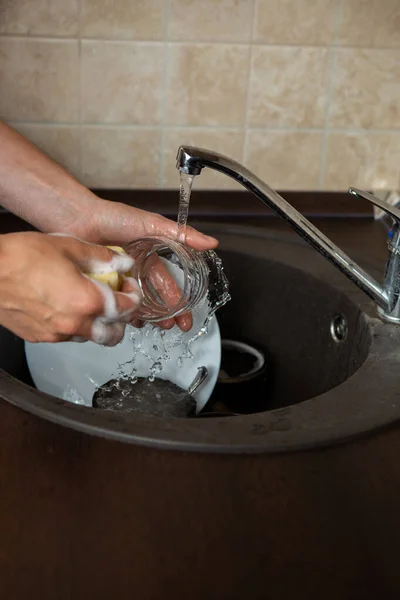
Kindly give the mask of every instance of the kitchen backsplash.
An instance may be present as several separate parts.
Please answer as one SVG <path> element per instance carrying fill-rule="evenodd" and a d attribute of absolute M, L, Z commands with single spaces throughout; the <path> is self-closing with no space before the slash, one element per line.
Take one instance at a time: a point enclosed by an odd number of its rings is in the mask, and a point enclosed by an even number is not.
<path fill-rule="evenodd" d="M 398 189 L 400 169 L 400 0 L 0 0 L 0 117 L 15 127 L 91 187 L 134 188 L 177 187 L 179 179 L 174 160 L 179 143 L 187 143 L 220 151 L 243 162 L 274 187 L 281 189 L 314 189 L 337 190 L 353 185 L 374 189 Z M 195 181 L 198 188 L 235 188 L 236 184 L 221 175 L 205 172 Z"/>

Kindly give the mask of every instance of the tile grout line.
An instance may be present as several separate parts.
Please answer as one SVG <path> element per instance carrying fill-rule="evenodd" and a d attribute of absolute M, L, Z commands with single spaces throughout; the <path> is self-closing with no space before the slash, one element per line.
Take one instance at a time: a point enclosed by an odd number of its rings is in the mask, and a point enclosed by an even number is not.
<path fill-rule="evenodd" d="M 165 44 L 165 40 L 159 39 L 137 39 L 135 40 L 123 38 L 107 38 L 83 36 L 81 41 L 100 42 L 115 44 L 125 43 L 130 45 L 134 44 L 143 45 L 156 45 L 161 46 Z M 71 43 L 77 40 L 77 37 L 50 36 L 40 35 L 21 35 L 1 33 L 0 39 L 27 40 L 49 42 L 58 42 Z M 245 46 L 249 44 L 249 41 L 231 40 L 217 40 L 211 39 L 193 40 L 194 39 L 181 40 L 169 40 L 170 45 L 211 45 Z M 303 43 L 299 44 L 281 43 L 269 44 L 262 41 L 252 41 L 253 45 L 272 48 L 288 47 L 301 48 L 330 48 L 329 44 L 311 44 Z M 362 45 L 340 44 L 340 48 L 356 50 L 360 49 L 381 50 L 398 50 L 400 46 L 385 45 L 371 47 L 367 45 Z"/>
<path fill-rule="evenodd" d="M 330 60 L 330 68 L 329 81 L 327 95 L 327 103 L 324 123 L 324 127 L 321 151 L 321 157 L 319 169 L 318 188 L 320 191 L 324 184 L 327 157 L 328 137 L 328 130 L 330 119 L 332 106 L 333 92 L 336 68 L 337 63 L 338 43 L 340 28 L 342 19 L 343 5 L 343 0 L 339 0 L 338 5 L 335 26 L 335 33 L 333 43 L 330 51 L 332 54 Z"/>
<path fill-rule="evenodd" d="M 168 82 L 169 72 L 170 50 L 169 40 L 171 15 L 171 0 L 168 0 L 166 4 L 165 13 L 164 41 L 165 47 L 165 54 L 163 78 L 163 98 L 161 132 L 161 148 L 160 161 L 159 174 L 157 183 L 157 187 L 163 187 L 166 180 L 165 168 L 166 156 L 166 136 L 167 110 Z"/>
<path fill-rule="evenodd" d="M 79 172 L 80 178 L 83 178 L 83 163 L 82 156 L 83 158 L 82 140 L 83 136 L 82 125 L 83 118 L 82 117 L 82 40 L 81 36 L 82 12 L 82 0 L 78 0 L 78 58 L 79 62 L 78 69 L 78 79 L 79 107 L 79 120 L 78 124 L 79 136 L 79 144 L 78 146 L 79 150 L 78 154 Z"/>
<path fill-rule="evenodd" d="M 113 129 L 146 130 L 156 130 L 162 128 L 162 124 L 146 124 L 124 123 L 119 122 L 113 123 L 100 123 L 86 122 L 82 121 L 82 127 L 93 129 Z M 256 131 L 278 133 L 294 133 L 299 132 L 320 134 L 325 132 L 325 127 L 315 128 L 309 127 L 275 126 L 253 126 L 246 128 L 250 131 Z M 347 128 L 329 128 L 329 133 L 342 134 L 344 133 L 358 135 L 392 135 L 396 136 L 400 135 L 400 128 L 379 129 Z M 243 131 L 243 126 L 223 125 L 188 125 L 175 125 L 167 126 L 165 130 L 183 130 L 187 129 L 211 131 L 226 131 L 239 132 Z M 38 126 L 47 128 L 68 127 L 79 127 L 79 121 L 73 122 L 63 122 L 35 121 L 12 119 L 7 120 L 5 119 L 11 126 L 24 125 Z"/>
<path fill-rule="evenodd" d="M 253 0 L 252 8 L 249 52 L 248 67 L 247 86 L 245 104 L 245 109 L 243 131 L 242 154 L 242 163 L 245 163 L 247 154 L 248 134 L 249 112 L 250 96 L 250 92 L 252 76 L 253 43 L 255 34 L 256 14 L 256 1 L 258 0 Z"/>

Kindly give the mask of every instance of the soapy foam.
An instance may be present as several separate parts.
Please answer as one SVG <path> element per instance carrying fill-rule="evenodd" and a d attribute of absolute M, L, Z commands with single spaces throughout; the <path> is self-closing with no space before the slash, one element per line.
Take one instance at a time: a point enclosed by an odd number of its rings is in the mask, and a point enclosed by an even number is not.
<path fill-rule="evenodd" d="M 121 323 L 105 323 L 102 319 L 102 317 L 97 317 L 94 321 L 92 325 L 91 334 L 91 338 L 94 343 L 105 346 L 114 346 L 121 342 L 124 336 L 125 329 L 125 325 Z"/>
<path fill-rule="evenodd" d="M 96 286 L 102 295 L 104 304 L 103 314 L 96 317 L 93 322 L 91 330 L 91 337 L 92 341 L 98 344 L 110 346 L 115 345 L 121 341 L 124 335 L 125 325 L 123 321 L 129 314 L 133 314 L 140 304 L 140 299 L 137 291 L 124 294 L 130 298 L 134 305 L 130 311 L 119 312 L 115 294 L 111 288 L 103 282 L 92 280 L 88 275 L 83 275 Z"/>
<path fill-rule="evenodd" d="M 105 283 L 91 278 L 87 275 L 83 274 L 90 282 L 96 286 L 102 295 L 104 304 L 104 310 L 103 314 L 96 317 L 93 322 L 91 330 L 91 338 L 94 343 L 107 346 L 113 346 L 117 344 L 122 340 L 125 330 L 125 324 L 137 309 L 141 301 L 140 289 L 138 283 L 132 277 L 127 277 L 126 279 L 134 290 L 123 294 L 129 297 L 133 305 L 131 309 L 119 313 L 115 294 L 112 289 Z M 129 256 L 123 253 L 115 251 L 109 261 L 103 261 L 96 259 L 89 259 L 87 262 L 87 270 L 94 275 L 104 275 L 116 272 L 120 274 L 124 274 L 131 270 L 134 264 L 134 260 Z M 85 244 L 91 243 L 69 234 L 59 233 L 52 233 L 48 235 L 63 237 L 71 237 L 76 239 Z M 72 341 L 79 342 L 85 341 L 81 336 L 75 336 Z"/>
<path fill-rule="evenodd" d="M 130 285 L 133 289 L 133 292 L 135 292 L 140 296 L 141 296 L 141 292 L 139 284 L 137 280 L 132 277 L 126 276 L 123 281 Z"/>
<path fill-rule="evenodd" d="M 88 280 L 96 286 L 101 293 L 103 297 L 104 307 L 104 311 L 102 317 L 106 322 L 110 323 L 115 322 L 118 318 L 119 314 L 118 312 L 116 299 L 114 291 L 105 283 L 100 281 L 91 279 L 88 275 L 84 275 Z"/>
<path fill-rule="evenodd" d="M 113 254 L 110 261 L 103 261 L 95 259 L 89 259 L 87 262 L 87 270 L 95 275 L 102 274 L 108 274 L 115 272 L 122 274 L 126 273 L 131 270 L 135 262 L 134 259 L 126 254 L 116 250 L 110 250 Z M 70 234 L 55 232 L 57 233 L 49 233 L 48 235 L 60 237 L 67 237 L 75 239 L 82 243 L 89 245 L 97 245 Z"/>
<path fill-rule="evenodd" d="M 115 272 L 122 274 L 126 273 L 132 268 L 134 264 L 134 260 L 130 256 L 121 254 L 114 254 L 109 262 L 101 261 L 96 259 L 92 259 L 87 261 L 87 270 L 91 273 L 96 275 L 103 274 L 109 274 Z"/>

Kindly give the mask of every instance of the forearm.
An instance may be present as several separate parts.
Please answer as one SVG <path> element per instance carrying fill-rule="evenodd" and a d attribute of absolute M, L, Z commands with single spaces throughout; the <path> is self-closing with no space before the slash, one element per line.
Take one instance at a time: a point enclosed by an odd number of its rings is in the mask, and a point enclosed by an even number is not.
<path fill-rule="evenodd" d="M 91 192 L 63 168 L 43 153 L 36 147 L 7 125 L 0 122 L 0 205 L 14 213 L 44 232 L 59 231 L 66 231 L 74 226 L 82 214 L 89 210 L 96 198 Z"/>

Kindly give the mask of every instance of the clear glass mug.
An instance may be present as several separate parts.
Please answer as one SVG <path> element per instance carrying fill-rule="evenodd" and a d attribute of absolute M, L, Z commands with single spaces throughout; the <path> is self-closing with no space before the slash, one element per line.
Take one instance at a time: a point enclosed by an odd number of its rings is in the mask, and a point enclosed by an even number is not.
<path fill-rule="evenodd" d="M 149 237 L 136 240 L 130 243 L 124 248 L 125 252 L 136 261 L 130 273 L 138 282 L 143 296 L 142 303 L 137 316 L 143 320 L 151 322 L 155 322 L 174 317 L 191 311 L 207 296 L 211 313 L 229 300 L 229 284 L 222 267 L 222 261 L 213 250 L 199 252 L 176 240 L 163 237 Z"/>

